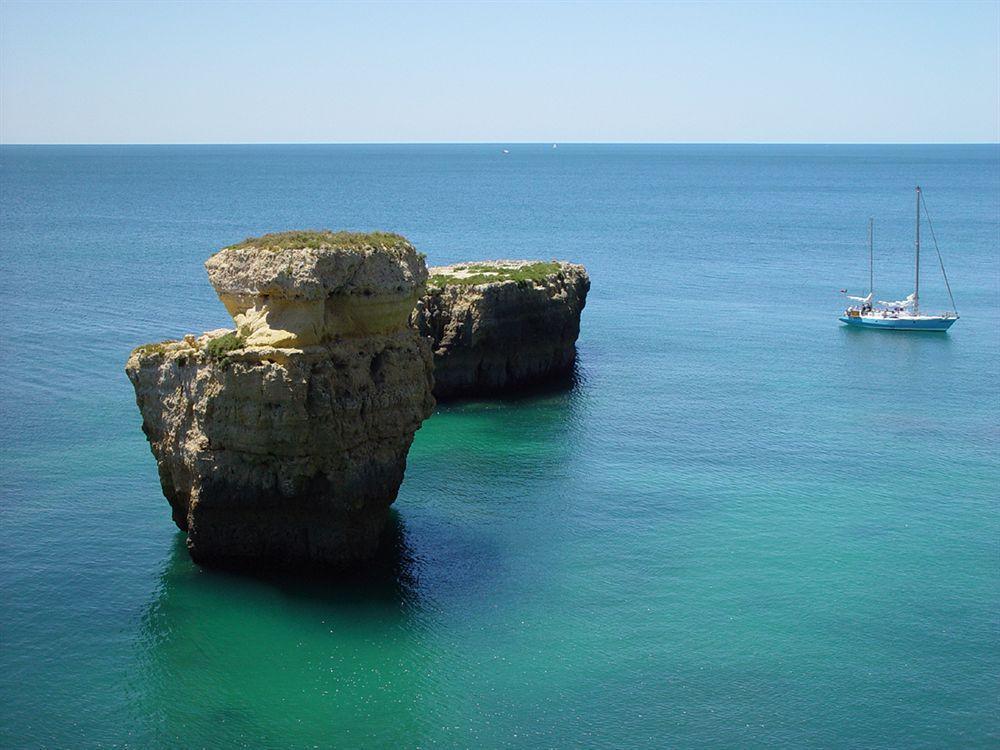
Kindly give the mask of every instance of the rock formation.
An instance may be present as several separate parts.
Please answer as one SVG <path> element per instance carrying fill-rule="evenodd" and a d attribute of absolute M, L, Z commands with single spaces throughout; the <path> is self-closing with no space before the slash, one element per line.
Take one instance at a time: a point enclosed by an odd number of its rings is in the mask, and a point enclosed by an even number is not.
<path fill-rule="evenodd" d="M 427 291 L 411 315 L 411 322 L 421 334 L 430 337 L 434 355 L 435 395 L 438 399 L 495 393 L 569 374 L 574 364 L 581 317 L 590 283 L 583 266 L 562 262 L 514 261 L 487 261 L 432 268 Z"/>
<path fill-rule="evenodd" d="M 373 555 L 402 479 L 413 434 L 432 410 L 432 361 L 427 342 L 408 325 L 409 314 L 424 288 L 427 273 L 423 258 L 404 238 L 395 235 L 301 232 L 267 235 L 222 250 L 206 262 L 210 280 L 238 326 L 235 332 L 223 330 L 135 349 L 126 366 L 175 523 L 188 534 L 188 548 L 194 561 L 225 564 L 347 564 Z"/>

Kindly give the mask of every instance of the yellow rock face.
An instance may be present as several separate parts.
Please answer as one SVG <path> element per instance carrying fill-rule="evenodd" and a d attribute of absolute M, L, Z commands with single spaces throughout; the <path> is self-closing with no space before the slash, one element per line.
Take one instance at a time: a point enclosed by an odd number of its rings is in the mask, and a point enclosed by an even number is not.
<path fill-rule="evenodd" d="M 338 339 L 387 334 L 401 330 L 407 326 L 409 316 L 423 290 L 422 286 L 407 294 L 396 294 L 388 296 L 332 295 L 324 299 L 314 299 L 222 294 L 220 298 L 233 318 L 240 335 L 244 337 L 248 346 L 264 346 L 300 348 Z"/>
<path fill-rule="evenodd" d="M 245 339 L 248 346 L 269 346 L 283 348 L 299 348 L 317 344 L 324 339 L 324 304 L 322 300 L 273 299 L 257 298 L 248 303 L 244 298 L 221 296 L 222 300 L 235 322 L 239 334 Z"/>

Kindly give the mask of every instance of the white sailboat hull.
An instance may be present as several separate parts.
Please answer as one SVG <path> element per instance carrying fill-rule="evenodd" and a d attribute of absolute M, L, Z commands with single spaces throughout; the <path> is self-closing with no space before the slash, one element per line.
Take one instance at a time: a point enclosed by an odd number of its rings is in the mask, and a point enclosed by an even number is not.
<path fill-rule="evenodd" d="M 878 315 L 868 315 L 856 316 L 844 315 L 839 319 L 849 326 L 887 330 L 917 331 L 932 332 L 946 332 L 959 317 L 929 316 L 913 316 L 885 317 Z"/>

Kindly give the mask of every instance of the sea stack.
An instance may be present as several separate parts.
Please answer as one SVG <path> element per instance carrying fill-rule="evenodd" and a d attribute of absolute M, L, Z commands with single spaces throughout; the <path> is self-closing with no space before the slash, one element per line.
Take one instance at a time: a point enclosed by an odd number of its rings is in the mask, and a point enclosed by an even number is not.
<path fill-rule="evenodd" d="M 434 408 L 431 352 L 426 341 L 407 323 L 414 305 L 424 291 L 427 274 L 424 258 L 401 235 L 290 231 L 248 240 L 215 253 L 206 263 L 209 279 L 236 323 L 236 331 L 221 330 L 135 349 L 126 366 L 175 523 L 187 533 L 188 550 L 196 562 L 228 565 L 287 564 L 349 565 L 374 555 L 399 488 L 414 433 Z"/>
<path fill-rule="evenodd" d="M 431 340 L 435 371 L 435 397 L 442 400 L 456 397 L 494 394 L 568 375 L 574 366 L 581 315 L 591 283 L 584 266 L 558 261 L 503 260 L 481 261 L 431 268 L 427 291 L 412 314 L 412 325 Z"/>

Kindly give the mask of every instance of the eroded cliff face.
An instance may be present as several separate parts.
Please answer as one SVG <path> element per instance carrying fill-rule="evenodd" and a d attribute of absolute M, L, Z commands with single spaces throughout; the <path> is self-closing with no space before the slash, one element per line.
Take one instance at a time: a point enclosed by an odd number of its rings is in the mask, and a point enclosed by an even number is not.
<path fill-rule="evenodd" d="M 126 366 L 175 523 L 188 533 L 188 548 L 195 561 L 245 566 L 263 563 L 347 565 L 364 559 L 376 552 L 391 504 L 397 496 L 414 433 L 433 408 L 431 354 L 426 342 L 406 322 L 427 277 L 422 257 L 401 237 L 331 234 L 322 236 L 282 235 L 251 240 L 220 252 L 206 263 L 210 279 L 237 323 L 237 333 L 221 331 L 135 349 Z"/>
<path fill-rule="evenodd" d="M 428 276 L 424 259 L 402 236 L 388 234 L 361 235 L 329 233 L 326 240 L 316 238 L 316 233 L 286 233 L 247 241 L 217 252 L 205 263 L 211 283 L 249 346 L 302 347 L 341 337 L 378 335 L 403 329 Z"/>
<path fill-rule="evenodd" d="M 580 319 L 591 283 L 583 266 L 563 262 L 515 261 L 487 261 L 432 268 L 426 294 L 418 301 L 410 322 L 420 333 L 430 338 L 434 357 L 435 379 L 434 395 L 439 399 L 496 393 L 566 375 L 573 369 Z"/>

